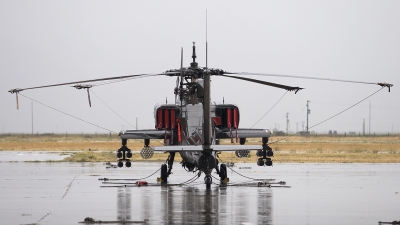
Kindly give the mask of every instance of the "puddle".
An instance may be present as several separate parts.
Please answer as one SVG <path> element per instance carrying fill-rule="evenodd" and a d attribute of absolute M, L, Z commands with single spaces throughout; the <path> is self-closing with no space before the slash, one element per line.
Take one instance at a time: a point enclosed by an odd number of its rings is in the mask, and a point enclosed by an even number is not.
<path fill-rule="evenodd" d="M 3 161 L 0 165 L 0 215 L 3 224 L 76 224 L 88 217 L 104 221 L 145 221 L 150 224 L 353 224 L 376 224 L 380 221 L 390 221 L 399 220 L 400 210 L 400 165 L 396 164 L 276 164 L 272 167 L 257 167 L 252 164 L 238 163 L 233 169 L 246 176 L 257 178 L 270 178 L 286 181 L 290 188 L 246 187 L 242 186 L 228 187 L 213 185 L 210 190 L 205 188 L 203 177 L 187 186 L 159 186 L 156 181 L 157 174 L 145 180 L 153 186 L 143 187 L 115 187 L 101 188 L 102 183 L 99 178 L 109 178 L 116 179 L 145 177 L 159 169 L 160 164 L 151 162 L 141 163 L 134 162 L 131 168 L 106 169 L 104 163 L 12 163 Z M 186 172 L 176 162 L 173 173 L 169 179 L 169 184 L 179 184 L 192 178 L 195 174 Z M 228 175 L 231 183 L 245 182 L 250 180 L 229 171 Z M 239 167 L 252 167 L 252 169 L 239 170 Z"/>

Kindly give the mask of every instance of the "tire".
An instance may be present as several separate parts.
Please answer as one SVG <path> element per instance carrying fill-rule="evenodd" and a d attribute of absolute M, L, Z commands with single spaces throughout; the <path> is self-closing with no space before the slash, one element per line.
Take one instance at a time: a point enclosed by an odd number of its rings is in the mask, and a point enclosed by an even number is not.
<path fill-rule="evenodd" d="M 204 179 L 206 186 L 206 188 L 210 188 L 212 183 L 212 179 L 211 176 L 207 175 Z"/>
<path fill-rule="evenodd" d="M 167 166 L 166 164 L 162 164 L 161 167 L 161 177 L 160 175 L 162 182 L 167 182 L 168 175 L 167 170 Z"/>
<path fill-rule="evenodd" d="M 222 182 L 226 177 L 227 179 L 227 168 L 225 164 L 221 164 L 220 167 L 220 172 L 219 176 Z"/>

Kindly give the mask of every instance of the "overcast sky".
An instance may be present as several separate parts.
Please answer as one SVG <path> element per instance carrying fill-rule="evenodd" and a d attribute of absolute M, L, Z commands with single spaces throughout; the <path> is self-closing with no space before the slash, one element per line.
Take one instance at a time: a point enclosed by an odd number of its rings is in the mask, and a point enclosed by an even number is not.
<path fill-rule="evenodd" d="M 30 133 L 32 128 L 31 111 L 32 100 L 19 96 L 20 110 L 16 110 L 16 96 L 6 92 L 13 88 L 21 88 L 81 80 L 146 73 L 157 73 L 180 67 L 180 48 L 184 48 L 184 66 L 190 66 L 192 41 L 196 42 L 199 66 L 205 66 L 206 13 L 208 9 L 208 66 L 232 72 L 255 72 L 375 82 L 386 82 L 395 84 L 390 93 L 384 89 L 341 115 L 311 129 L 319 133 L 335 130 L 339 132 L 362 132 L 363 122 L 365 118 L 367 134 L 369 129 L 369 107 L 371 103 L 371 133 L 400 132 L 400 1 L 184 1 L 13 1 L 1 0 L 0 5 L 0 99 L 1 103 L 0 114 L 1 133 Z M 137 117 L 139 129 L 154 128 L 153 108 L 155 104 L 174 100 L 175 78 L 166 77 L 139 79 L 91 88 L 98 98 L 92 94 L 92 108 L 89 107 L 85 90 L 77 90 L 67 86 L 23 91 L 22 94 L 64 112 L 115 132 L 132 127 L 112 112 L 103 102 L 134 126 Z M 267 81 L 306 88 L 298 93 L 287 93 L 277 105 L 254 128 L 278 128 L 286 131 L 286 114 L 289 113 L 290 131 L 301 130 L 306 120 L 306 102 L 310 101 L 310 127 L 328 118 L 358 102 L 380 89 L 378 85 L 373 85 L 268 77 L 253 77 Z M 287 91 L 261 85 L 219 77 L 212 77 L 212 101 L 222 102 L 222 98 L 239 106 L 241 115 L 240 128 L 252 127 Z M 80 133 L 109 132 L 33 102 L 34 132 Z"/>

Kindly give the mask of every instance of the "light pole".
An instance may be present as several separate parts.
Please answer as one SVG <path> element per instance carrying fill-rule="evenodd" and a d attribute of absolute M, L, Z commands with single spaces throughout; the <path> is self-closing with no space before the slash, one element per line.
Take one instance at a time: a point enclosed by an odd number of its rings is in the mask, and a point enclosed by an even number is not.
<path fill-rule="evenodd" d="M 33 102 L 31 102 L 31 121 L 32 125 L 31 123 L 32 128 L 31 132 L 33 136 Z"/>
<path fill-rule="evenodd" d="M 310 115 L 309 102 L 311 101 L 307 100 L 307 118 L 306 131 L 308 135 L 309 131 L 309 113 Z"/>

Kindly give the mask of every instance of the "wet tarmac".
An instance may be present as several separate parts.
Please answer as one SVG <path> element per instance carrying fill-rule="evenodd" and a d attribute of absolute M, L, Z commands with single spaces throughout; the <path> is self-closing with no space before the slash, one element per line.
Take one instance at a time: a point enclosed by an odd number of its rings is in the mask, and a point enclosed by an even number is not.
<path fill-rule="evenodd" d="M 65 154 L 61 155 L 63 153 L 61 152 L 50 152 L 30 151 L 0 151 L 0 162 L 15 162 L 36 161 L 46 161 L 57 160 L 61 160 L 69 156 L 71 154 Z"/>
<path fill-rule="evenodd" d="M 286 181 L 291 188 L 234 186 L 222 187 L 214 184 L 210 189 L 206 189 L 202 177 L 188 185 L 178 186 L 160 186 L 156 181 L 158 174 L 146 179 L 151 186 L 137 187 L 120 187 L 124 185 L 103 184 L 98 178 L 122 179 L 127 178 L 141 178 L 151 174 L 159 168 L 160 163 L 134 163 L 132 168 L 108 168 L 102 163 L 71 163 L 7 161 L 3 159 L 4 154 L 0 154 L 0 224 L 77 224 L 88 217 L 104 221 L 128 221 L 145 222 L 149 224 L 376 224 L 380 221 L 392 221 L 400 219 L 400 164 L 275 164 L 273 168 L 259 167 L 254 164 L 236 164 L 233 169 L 244 176 L 255 178 L 272 178 L 278 181 Z M 173 173 L 169 179 L 169 184 L 178 184 L 191 179 L 196 174 L 185 172 L 179 163 L 175 163 Z M 229 171 L 230 183 L 242 184 L 256 182 Z M 132 183 L 136 181 L 117 181 Z"/>

